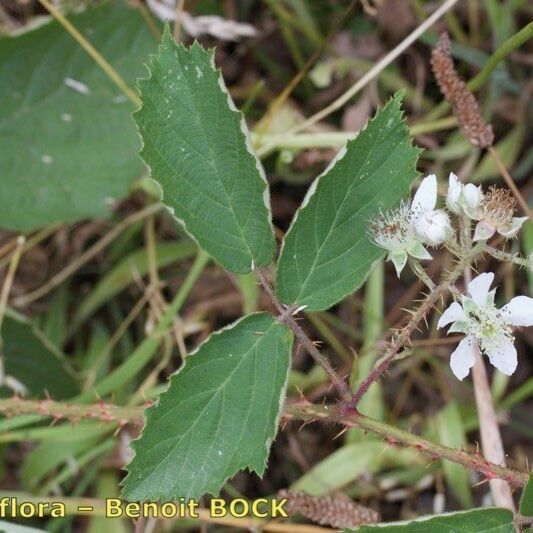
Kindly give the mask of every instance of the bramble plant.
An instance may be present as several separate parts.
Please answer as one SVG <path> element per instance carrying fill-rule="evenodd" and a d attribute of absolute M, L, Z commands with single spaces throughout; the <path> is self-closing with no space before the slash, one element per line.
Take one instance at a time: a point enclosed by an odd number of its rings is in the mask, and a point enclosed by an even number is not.
<path fill-rule="evenodd" d="M 152 179 L 142 182 L 154 202 L 128 217 L 123 229 L 148 217 L 146 237 L 164 265 L 194 256 L 190 270 L 170 303 L 161 302 L 153 254 L 130 252 L 76 308 L 70 322 L 44 328 L 62 344 L 110 297 L 146 274 L 152 278 L 139 309 L 148 301 L 151 311 L 144 338 L 138 345 L 125 341 L 124 357 L 113 367 L 109 357 L 121 337 L 95 339 L 88 358 L 73 371 L 50 340 L 32 322 L 6 306 L 26 242 L 23 236 L 12 243 L 0 300 L 1 356 L 0 383 L 13 396 L 0 399 L 4 442 L 38 438 L 51 429 L 62 431 L 34 449 L 22 475 L 26 489 L 46 497 L 69 478 L 69 454 L 57 449 L 57 440 L 70 438 L 71 422 L 80 422 L 82 440 L 72 439 L 73 453 L 85 463 L 108 456 L 117 445 L 110 435 L 116 430 L 126 437 L 117 454 L 125 471 L 121 497 L 130 502 L 195 500 L 220 494 L 232 478 L 245 469 L 262 477 L 268 469 L 271 446 L 286 423 L 330 423 L 356 437 L 316 468 L 335 470 L 337 487 L 316 487 L 321 471 L 313 469 L 282 494 L 292 510 L 313 521 L 347 531 L 444 532 L 514 532 L 533 523 L 533 477 L 507 465 L 483 360 L 487 359 L 496 370 L 495 387 L 522 365 L 515 344 L 516 329 L 533 326 L 533 298 L 501 289 L 507 301 L 500 305 L 494 271 L 481 271 L 484 258 L 533 273 L 533 259 L 508 248 L 526 229 L 530 214 L 518 189 L 474 183 L 465 171 L 421 177 L 417 168 L 422 150 L 415 145 L 401 107 L 406 92 L 396 91 L 311 183 L 285 234 L 274 227 L 269 182 L 243 114 L 236 107 L 215 62 L 215 52 L 195 41 L 191 46 L 178 45 L 167 25 L 131 100 L 139 107 L 133 114 L 142 145 L 139 151 Z M 444 374 L 454 386 L 472 376 L 478 414 L 471 428 L 480 427 L 482 450 L 476 453 L 467 447 L 455 402 L 439 411 L 439 429 L 417 434 L 408 423 L 386 423 L 384 414 L 372 409 L 380 381 L 397 361 L 413 361 L 413 335 L 436 311 L 438 318 L 428 324 L 430 340 L 443 328 L 455 336 Z M 64 169 L 61 133 L 52 142 L 36 141 L 39 156 L 21 182 L 33 184 L 40 164 L 60 192 L 31 187 L 31 199 L 21 188 L 0 187 L 0 223 L 13 231 L 29 231 L 47 224 L 99 216 L 124 190 L 140 164 L 129 159 L 112 169 L 105 160 L 100 184 L 88 183 L 85 190 L 73 190 L 71 180 L 56 184 Z M 356 476 L 372 471 L 373 457 L 387 454 L 386 465 L 407 464 L 423 470 L 438 460 L 465 510 L 388 524 L 373 509 L 326 494 L 344 486 L 344 470 L 360 461 Z M 401 304 L 413 309 L 381 338 L 382 316 L 358 355 L 347 353 L 340 369 L 308 335 L 305 320 L 320 324 L 321 315 L 366 285 L 367 290 L 386 261 L 392 262 L 397 278 L 414 278 L 425 292 L 415 304 L 413 294 Z M 189 353 L 178 314 L 195 282 L 210 262 L 253 292 L 260 285 L 271 311 L 252 311 L 214 331 Z M 442 35 L 431 57 L 435 76 L 465 136 L 477 147 L 495 154 L 493 128 L 482 119 L 476 100 L 454 70 L 448 36 Z M 91 69 L 87 86 L 71 78 L 56 91 L 66 91 L 65 110 L 48 112 L 69 128 L 78 118 L 69 98 L 84 98 L 93 91 L 106 96 L 109 109 L 108 138 L 91 133 L 87 141 L 95 152 L 108 142 L 124 152 L 135 146 L 135 137 L 117 138 L 124 118 L 113 99 Z M 304 353 L 312 358 L 327 388 L 314 404 L 303 389 L 297 399 L 289 396 L 293 358 Z M 153 216 L 163 210 L 191 240 L 155 245 Z M 490 482 L 493 506 L 473 509 L 468 471 Z M 158 385 L 158 374 L 169 366 L 174 341 L 184 361 L 165 386 Z M 8 105 L 19 132 L 28 128 L 13 88 Z M 137 388 L 132 379 L 152 361 L 160 345 L 167 343 L 163 357 Z M 8 206 L 8 197 L 23 203 L 43 201 L 29 216 L 20 218 L 17 205 Z M 14 305 L 27 306 L 47 292 L 48 288 L 14 296 Z M 22 368 L 20 338 L 35 357 L 31 373 Z M 39 452 L 54 466 L 67 464 L 51 482 Z M 449 258 L 439 278 L 431 267 L 438 253 Z M 112 24 L 115 5 L 95 17 L 104 24 Z M 132 308 L 118 329 L 125 332 L 139 311 Z M 54 80 L 43 81 L 54 100 Z M 60 285 L 70 274 L 52 280 L 50 289 Z M 17 47 L 15 41 L 8 43 L 1 59 Z M 63 297 L 59 291 L 52 305 L 61 309 Z M 54 429 L 39 423 L 49 419 L 59 423 Z M 522 494 L 517 510 L 511 491 Z M 35 31 L 53 39 L 46 26 Z M 97 497 L 107 497 L 103 480 Z M 146 51 L 151 47 L 140 40 L 135 44 Z M 126 25 L 134 27 L 140 21 L 127 18 Z M 95 21 L 79 19 L 88 29 Z M 95 107 L 95 121 L 104 120 Z M 38 40 L 34 33 L 19 37 Z M 364 303 L 371 310 L 372 295 Z M 9 148 L 0 147 L 7 160 Z M 119 245 L 130 251 L 126 239 Z M 199 332 L 197 322 L 187 326 Z M 61 55 L 57 64 L 70 61 Z"/>
<path fill-rule="evenodd" d="M 419 150 L 413 147 L 400 109 L 401 93 L 392 98 L 314 181 L 282 242 L 273 288 L 266 270 L 273 259 L 275 235 L 272 228 L 268 188 L 259 159 L 254 154 L 244 120 L 235 107 L 214 64 L 214 54 L 195 43 L 189 49 L 174 43 L 167 28 L 157 54 L 149 64 L 150 77 L 140 82 L 142 108 L 134 115 L 144 144 L 141 154 L 162 190 L 162 201 L 198 244 L 227 270 L 238 273 L 255 272 L 278 310 L 278 316 L 263 313 L 250 315 L 215 333 L 187 358 L 182 368 L 170 380 L 169 388 L 146 413 L 146 426 L 133 446 L 135 453 L 124 482 L 124 496 L 131 500 L 193 498 L 218 493 L 226 480 L 244 467 L 263 475 L 282 411 L 294 335 L 328 374 L 342 401 L 332 409 L 356 413 L 361 392 L 353 391 L 310 343 L 294 317 L 303 311 L 327 310 L 361 285 L 386 249 L 399 277 L 408 260 L 413 272 L 433 292 L 436 288 L 420 262 L 433 259 L 427 247 L 446 246 L 455 256 L 456 265 L 439 291 L 439 297 L 457 296 L 454 284 L 463 271 L 486 252 L 502 260 L 526 266 L 527 260 L 491 248 L 485 242 L 496 231 L 506 238 L 515 237 L 527 217 L 514 217 L 516 201 L 504 189 L 492 189 L 485 193 L 472 184 L 463 184 L 451 173 L 446 203 L 449 213 L 437 207 L 437 179 L 434 174 L 423 179 L 410 203 L 405 197 L 418 174 L 415 169 Z M 475 351 L 480 347 L 497 369 L 510 376 L 517 367 L 517 356 L 512 341 L 512 326 L 533 326 L 533 299 L 521 295 L 499 310 L 494 307 L 494 291 L 488 293 L 494 274 L 480 274 L 468 284 L 469 296 L 451 304 L 439 321 L 438 327 L 454 322 L 449 331 L 467 334 L 449 359 L 453 373 L 462 380 L 475 362 Z M 428 297 L 421 305 L 426 313 L 437 303 Z M 472 220 L 478 221 L 473 235 Z"/>

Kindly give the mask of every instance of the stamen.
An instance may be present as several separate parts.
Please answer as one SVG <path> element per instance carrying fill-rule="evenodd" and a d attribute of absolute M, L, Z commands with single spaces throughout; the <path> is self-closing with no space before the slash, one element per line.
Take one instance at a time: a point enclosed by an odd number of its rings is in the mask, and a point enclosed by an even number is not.
<path fill-rule="evenodd" d="M 473 335 L 478 341 L 483 352 L 485 352 L 495 347 L 500 346 L 508 342 L 513 342 L 514 338 L 512 328 L 501 315 L 494 305 L 490 307 L 477 310 L 471 313 L 469 323 L 469 333 Z"/>
<path fill-rule="evenodd" d="M 481 204 L 483 214 L 483 218 L 497 228 L 503 227 L 511 223 L 512 218 L 516 209 L 517 203 L 515 199 L 507 189 L 499 188 L 491 186 L 486 194 L 485 194 Z"/>
<path fill-rule="evenodd" d="M 399 249 L 406 245 L 412 237 L 413 233 L 410 208 L 408 203 L 402 202 L 398 208 L 379 213 L 371 222 L 369 226 L 373 240 L 380 246 L 386 249 Z"/>

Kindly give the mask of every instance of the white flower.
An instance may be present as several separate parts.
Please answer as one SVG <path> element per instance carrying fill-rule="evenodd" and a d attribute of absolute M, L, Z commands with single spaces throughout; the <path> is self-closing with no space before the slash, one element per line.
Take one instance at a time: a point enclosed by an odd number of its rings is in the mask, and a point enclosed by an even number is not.
<path fill-rule="evenodd" d="M 423 179 L 411 203 L 402 203 L 399 208 L 380 214 L 371 222 L 370 227 L 373 239 L 377 244 L 389 252 L 387 259 L 394 263 L 398 277 L 405 265 L 409 255 L 417 259 L 428 260 L 433 259 L 423 244 L 436 246 L 448 239 L 453 233 L 448 216 L 443 210 L 435 210 L 437 199 L 437 180 L 435 175 L 430 175 Z"/>
<path fill-rule="evenodd" d="M 437 196 L 437 177 L 433 174 L 423 179 L 413 199 L 411 206 L 411 214 L 416 233 L 422 242 L 433 246 L 437 246 L 450 238 L 453 233 L 448 215 L 442 210 L 436 210 Z"/>
<path fill-rule="evenodd" d="M 450 173 L 449 178 L 449 185 L 446 200 L 446 204 L 449 210 L 456 214 L 465 214 L 469 217 L 474 219 L 479 215 L 481 203 L 483 196 L 482 190 L 480 186 L 476 186 L 470 183 L 466 184 L 462 184 L 454 173 Z"/>
<path fill-rule="evenodd" d="M 437 246 L 448 240 L 453 234 L 453 230 L 448 216 L 444 211 L 439 209 L 423 213 L 416 222 L 415 227 L 417 235 L 427 244 L 433 246 Z"/>
<path fill-rule="evenodd" d="M 380 214 L 370 223 L 370 229 L 373 239 L 377 245 L 389 251 L 387 259 L 392 261 L 399 277 L 408 259 L 408 255 L 420 259 L 432 259 L 432 257 L 424 247 L 416 235 L 413 223 L 411 209 L 408 203 L 402 202 L 398 208 Z"/>
<path fill-rule="evenodd" d="M 527 217 L 513 217 L 516 207 L 516 201 L 507 189 L 493 187 L 483 196 L 478 212 L 472 218 L 479 221 L 475 228 L 474 237 L 474 241 L 487 240 L 497 232 L 506 238 L 510 238 L 516 236 L 524 222 L 529 218 Z"/>
<path fill-rule="evenodd" d="M 450 365 L 453 372 L 458 379 L 462 380 L 469 374 L 470 368 L 474 365 L 476 350 L 480 351 L 488 356 L 491 363 L 504 374 L 509 375 L 513 374 L 517 366 L 517 354 L 514 344 L 513 326 L 533 326 L 533 298 L 522 296 L 515 297 L 501 309 L 497 309 L 494 302 L 495 290 L 489 290 L 494 278 L 494 273 L 484 273 L 479 275 L 468 284 L 466 296 L 461 296 L 461 304 L 454 302 L 444 311 L 438 323 L 439 329 L 451 323 L 448 333 L 460 332 L 466 335 L 461 341 L 451 356 Z"/>

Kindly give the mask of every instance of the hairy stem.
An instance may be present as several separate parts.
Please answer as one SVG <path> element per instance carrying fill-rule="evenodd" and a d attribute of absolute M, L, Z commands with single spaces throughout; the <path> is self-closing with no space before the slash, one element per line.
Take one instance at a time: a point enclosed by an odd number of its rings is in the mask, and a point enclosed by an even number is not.
<path fill-rule="evenodd" d="M 278 318 L 289 326 L 300 342 L 317 363 L 321 365 L 328 375 L 332 383 L 343 398 L 350 398 L 350 390 L 348 385 L 337 373 L 332 367 L 327 359 L 318 349 L 299 325 L 293 316 L 292 309 L 286 307 L 280 303 L 266 278 L 265 273 L 260 269 L 256 269 L 260 282 L 274 304 L 280 314 Z"/>
<path fill-rule="evenodd" d="M 449 460 L 481 473 L 488 479 L 498 478 L 517 486 L 524 486 L 528 480 L 528 474 L 520 472 L 489 462 L 479 455 L 441 445 L 427 440 L 419 436 L 387 424 L 365 416 L 352 409 L 345 409 L 341 406 L 329 406 L 309 404 L 293 404 L 285 407 L 285 417 L 312 422 L 312 421 L 333 422 L 349 427 L 356 427 L 380 435 L 392 444 L 400 444 L 415 448 L 425 454 L 436 458 Z"/>
<path fill-rule="evenodd" d="M 395 336 L 390 343 L 388 348 L 378 363 L 352 396 L 350 402 L 350 406 L 355 409 L 361 399 L 373 382 L 379 379 L 388 369 L 391 363 L 396 357 L 400 350 L 409 342 L 411 337 L 419 323 L 436 304 L 440 298 L 444 295 L 461 275 L 464 269 L 481 251 L 485 247 L 484 243 L 478 243 L 471 251 L 468 255 L 460 259 L 454 268 L 449 274 L 444 281 L 434 288 L 412 315 L 412 317 L 408 322 Z"/>
<path fill-rule="evenodd" d="M 365 416 L 352 409 L 347 409 L 341 405 L 316 405 L 305 402 L 285 405 L 283 417 L 287 419 L 293 419 L 311 422 L 316 421 L 337 423 L 349 427 L 356 427 L 379 435 L 392 444 L 399 444 L 412 447 L 429 456 L 452 461 L 479 472 L 489 479 L 500 478 L 516 486 L 524 486 L 528 480 L 528 474 L 486 461 L 481 456 L 438 444 L 406 431 Z M 4 416 L 15 416 L 37 414 L 44 418 L 62 419 L 75 422 L 83 419 L 98 420 L 104 423 L 123 425 L 129 423 L 139 425 L 143 423 L 144 407 L 126 407 L 100 402 L 96 404 L 86 405 L 46 400 L 25 400 L 17 397 L 6 399 L 0 399 L 0 414 Z"/>
<path fill-rule="evenodd" d="M 142 417 L 144 408 L 138 407 L 125 407 L 101 402 L 94 404 L 80 404 L 54 401 L 50 399 L 36 400 L 28 400 L 17 397 L 13 397 L 8 399 L 0 399 L 0 413 L 4 416 L 8 417 L 31 414 L 36 414 L 46 418 L 52 418 L 58 420 L 64 419 L 72 421 L 77 421 L 83 419 L 99 420 L 105 422 L 122 424 L 142 421 Z"/>
<path fill-rule="evenodd" d="M 526 259 L 521 257 L 517 254 L 509 253 L 487 245 L 485 249 L 486 252 L 495 258 L 503 262 L 511 263 L 521 267 L 526 268 L 531 270 L 533 267 L 532 263 Z"/>
<path fill-rule="evenodd" d="M 420 264 L 419 260 L 413 258 L 409 258 L 409 264 L 413 273 L 417 276 L 419 280 L 427 286 L 430 291 L 434 291 L 436 287 L 435 283 L 431 279 L 427 274 L 424 269 Z"/>

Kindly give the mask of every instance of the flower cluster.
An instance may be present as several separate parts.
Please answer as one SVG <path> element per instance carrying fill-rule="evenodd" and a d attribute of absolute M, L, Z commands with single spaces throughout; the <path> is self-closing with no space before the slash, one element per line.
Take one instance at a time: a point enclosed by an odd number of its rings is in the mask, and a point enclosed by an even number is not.
<path fill-rule="evenodd" d="M 425 246 L 439 246 L 452 239 L 454 232 L 451 225 L 449 215 L 444 209 L 437 209 L 437 180 L 435 175 L 430 175 L 423 179 L 411 203 L 402 203 L 398 208 L 381 213 L 370 223 L 370 229 L 374 243 L 388 251 L 387 259 L 393 261 L 398 277 L 406 264 L 409 256 L 426 261 L 432 259 Z M 446 207 L 449 212 L 476 222 L 473 241 L 485 241 L 497 233 L 507 238 L 515 237 L 528 217 L 514 217 L 516 202 L 508 190 L 492 187 L 485 194 L 480 187 L 470 183 L 462 184 L 454 173 L 450 173 L 446 200 Z"/>
<path fill-rule="evenodd" d="M 517 367 L 517 354 L 514 344 L 513 328 L 520 326 L 533 326 L 533 299 L 525 296 L 517 296 L 500 309 L 496 308 L 494 301 L 495 297 L 495 290 L 490 290 L 494 277 L 494 273 L 482 273 L 472 280 L 467 286 L 467 295 L 461 295 L 461 303 L 453 302 L 444 312 L 441 316 L 437 327 L 441 328 L 451 324 L 448 333 L 459 332 L 467 335 L 461 341 L 451 356 L 450 365 L 453 372 L 459 380 L 463 380 L 469 373 L 470 369 L 474 364 L 477 351 L 486 354 L 493 365 L 504 374 L 511 375 Z"/>
<path fill-rule="evenodd" d="M 462 184 L 454 173 L 450 173 L 445 209 L 437 209 L 437 180 L 435 175 L 430 175 L 423 179 L 411 202 L 403 202 L 398 208 L 381 213 L 369 224 L 373 241 L 388 252 L 387 259 L 394 263 L 398 277 L 408 261 L 409 256 L 414 259 L 413 269 L 420 277 L 420 266 L 415 262 L 432 258 L 425 246 L 448 245 L 456 254 L 467 253 L 466 246 L 472 241 L 486 241 L 497 233 L 505 238 L 515 237 L 528 217 L 515 217 L 516 201 L 507 189 L 492 187 L 487 191 L 471 183 Z M 494 278 L 493 272 L 479 275 L 468 284 L 466 295 L 461 295 L 460 303 L 454 301 L 442 315 L 438 323 L 438 328 L 451 325 L 447 333 L 459 332 L 465 335 L 451 356 L 450 365 L 455 376 L 461 380 L 465 378 L 474 364 L 477 353 L 485 354 L 496 368 L 506 375 L 511 375 L 517 367 L 517 354 L 514 344 L 513 327 L 533 325 L 533 298 L 517 296 L 499 310 L 495 304 L 495 290 L 489 290 Z M 457 243 L 450 219 L 451 214 L 461 218 L 468 233 L 475 222 L 473 234 Z M 533 253 L 531 258 L 518 264 L 533 264 Z"/>
<path fill-rule="evenodd" d="M 431 175 L 424 178 L 411 203 L 402 203 L 398 208 L 380 213 L 369 225 L 375 243 L 388 251 L 388 259 L 392 261 L 396 269 L 398 277 L 407 262 L 408 256 L 418 259 L 426 260 L 433 259 L 424 245 L 436 246 L 447 240 L 453 233 L 447 213 L 440 209 L 435 209 L 437 201 L 437 180 L 435 175 Z"/>

